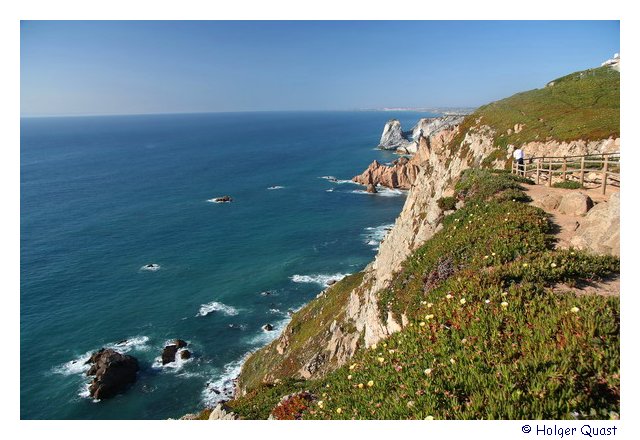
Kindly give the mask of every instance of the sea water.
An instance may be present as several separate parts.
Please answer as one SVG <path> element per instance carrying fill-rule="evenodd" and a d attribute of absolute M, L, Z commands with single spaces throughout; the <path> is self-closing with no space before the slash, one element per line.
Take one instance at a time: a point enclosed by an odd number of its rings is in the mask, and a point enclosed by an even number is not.
<path fill-rule="evenodd" d="M 348 180 L 363 171 L 374 158 L 383 163 L 395 160 L 395 154 L 375 149 L 385 121 L 396 116 L 407 130 L 421 117 L 434 116 L 425 112 L 284 112 L 21 119 L 21 418 L 26 419 L 164 419 L 199 410 L 231 395 L 233 382 L 246 355 L 275 338 L 288 322 L 288 314 L 311 300 L 330 281 L 361 270 L 373 259 L 378 245 L 402 208 L 405 192 L 387 190 L 373 196 Z M 124 393 L 99 403 L 88 397 L 87 358 L 102 346 L 135 356 L 141 364 L 137 382 Z M 166 342 L 176 338 L 187 340 L 193 358 L 162 366 L 159 357 Z M 216 196 L 231 195 L 231 203 L 213 203 Z M 266 333 L 261 326 L 272 323 L 274 330 Z"/>

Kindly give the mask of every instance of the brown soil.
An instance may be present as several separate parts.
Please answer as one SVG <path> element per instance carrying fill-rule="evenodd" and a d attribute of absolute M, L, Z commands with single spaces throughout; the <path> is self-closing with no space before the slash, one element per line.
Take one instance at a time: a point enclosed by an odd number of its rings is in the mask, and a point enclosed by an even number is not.
<path fill-rule="evenodd" d="M 579 216 L 560 213 L 557 209 L 551 210 L 543 208 L 540 202 L 545 195 L 549 194 L 553 194 L 561 197 L 569 191 L 579 191 L 589 196 L 595 204 L 608 200 L 609 196 L 614 192 L 618 192 L 619 188 L 611 186 L 607 188 L 607 194 L 603 195 L 600 188 L 574 190 L 558 188 L 554 188 L 542 185 L 523 185 L 526 192 L 532 200 L 531 204 L 545 210 L 549 214 L 551 222 L 555 225 L 554 234 L 557 240 L 556 248 L 569 248 L 571 239 L 572 239 L 579 223 L 583 217 Z M 600 295 L 619 295 L 620 289 L 620 279 L 618 275 L 608 279 L 590 282 L 582 282 L 572 287 L 562 283 L 557 284 L 550 289 L 555 293 L 565 293 L 570 291 L 574 292 L 578 295 L 595 294 Z"/>

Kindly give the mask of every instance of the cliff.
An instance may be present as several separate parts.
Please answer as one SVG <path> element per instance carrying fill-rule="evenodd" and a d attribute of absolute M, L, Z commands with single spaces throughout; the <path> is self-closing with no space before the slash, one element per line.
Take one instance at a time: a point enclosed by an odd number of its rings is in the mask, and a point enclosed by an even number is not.
<path fill-rule="evenodd" d="M 526 198 L 520 191 L 517 179 L 500 174 L 465 172 L 469 168 L 504 168 L 510 165 L 511 150 L 517 145 L 537 154 L 561 154 L 580 151 L 605 151 L 619 147 L 619 118 L 614 115 L 616 91 L 619 87 L 619 74 L 604 68 L 571 75 L 554 81 L 553 92 L 531 91 L 482 107 L 462 121 L 444 125 L 434 132 L 420 138 L 416 152 L 411 159 L 401 159 L 388 168 L 375 162 L 355 181 L 411 189 L 403 209 L 372 262 L 360 273 L 346 278 L 327 289 L 295 315 L 280 337 L 251 356 L 245 364 L 238 380 L 239 405 L 258 393 L 262 383 L 291 385 L 291 380 L 326 378 L 350 389 L 342 375 L 358 369 L 361 361 L 339 375 L 336 369 L 344 370 L 357 357 L 386 365 L 387 356 L 377 352 L 379 344 L 386 340 L 398 347 L 403 337 L 413 337 L 417 325 L 425 326 L 424 315 L 429 313 L 427 301 L 435 302 L 450 289 L 463 306 L 469 298 L 458 298 L 461 291 L 474 298 L 474 307 L 481 307 L 481 297 L 488 294 L 474 282 L 500 290 L 509 277 L 522 277 L 512 262 L 531 257 L 533 266 L 571 257 L 555 253 L 549 241 L 546 217 L 528 205 L 521 206 Z M 592 260 L 586 254 L 575 274 L 605 275 L 616 271 L 616 260 Z M 459 310 L 448 307 L 441 311 L 449 316 L 448 321 L 425 327 L 432 339 L 453 337 L 441 333 L 460 319 Z M 465 206 L 453 221 L 446 205 L 437 202 L 453 196 Z M 554 302 L 547 305 L 554 315 L 566 304 Z M 522 298 L 537 294 L 524 287 L 517 292 Z M 579 116 L 567 112 L 566 103 L 584 103 L 573 107 Z M 486 222 L 468 229 L 475 216 Z M 396 372 L 409 367 L 394 360 Z M 524 216 L 513 224 L 509 222 L 511 214 Z M 509 417 L 509 413 L 496 408 L 499 417 Z M 607 316 L 611 316 L 610 303 L 603 304 Z M 484 271 L 490 262 L 496 275 Z M 578 119 L 582 121 L 574 131 L 570 125 Z M 550 275 L 537 271 L 542 282 Z M 450 276 L 467 269 L 462 278 Z M 474 326 L 464 318 L 461 325 Z M 529 238 L 519 232 L 529 230 Z M 548 324 L 540 322 L 541 332 Z M 600 109 L 607 117 L 600 117 Z M 389 338 L 399 333 L 398 339 Z"/>
<path fill-rule="evenodd" d="M 400 147 L 408 146 L 411 142 L 406 138 L 404 133 L 403 133 L 400 121 L 396 119 L 391 119 L 385 124 L 378 148 L 394 150 Z"/>

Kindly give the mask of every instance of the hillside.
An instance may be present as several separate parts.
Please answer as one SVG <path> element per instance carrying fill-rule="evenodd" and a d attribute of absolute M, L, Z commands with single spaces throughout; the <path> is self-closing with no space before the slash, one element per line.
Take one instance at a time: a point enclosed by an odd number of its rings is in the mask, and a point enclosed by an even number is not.
<path fill-rule="evenodd" d="M 551 139 L 561 142 L 567 142 L 582 139 L 596 140 L 620 136 L 620 73 L 608 67 L 601 67 L 580 72 L 573 73 L 549 82 L 544 88 L 523 92 L 478 108 L 463 124 L 460 131 L 461 135 L 479 122 L 493 128 L 496 133 L 496 146 L 505 147 L 509 144 L 520 146 L 531 141 L 545 141 Z"/>
<path fill-rule="evenodd" d="M 362 271 L 333 285 L 295 314 L 280 337 L 248 358 L 239 377 L 237 398 L 225 405 L 240 418 L 318 418 L 445 419 L 618 418 L 619 411 L 619 296 L 583 295 L 570 287 L 619 274 L 618 257 L 556 248 L 553 223 L 546 212 L 531 205 L 521 186 L 526 180 L 502 172 L 480 168 L 505 168 L 514 144 L 540 141 L 535 148 L 548 154 L 573 148 L 591 152 L 615 147 L 612 138 L 619 138 L 619 72 L 604 68 L 573 74 L 554 81 L 552 86 L 520 94 L 480 108 L 461 124 L 422 141 L 411 163 L 419 168 L 403 210 L 372 263 Z M 558 283 L 569 288 L 553 290 Z"/>

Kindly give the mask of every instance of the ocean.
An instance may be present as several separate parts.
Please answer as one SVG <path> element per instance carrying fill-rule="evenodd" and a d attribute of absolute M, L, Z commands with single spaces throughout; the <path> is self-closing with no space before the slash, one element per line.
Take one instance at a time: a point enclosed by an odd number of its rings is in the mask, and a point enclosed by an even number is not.
<path fill-rule="evenodd" d="M 406 195 L 400 190 L 385 190 L 373 196 L 348 180 L 363 171 L 373 159 L 390 163 L 396 155 L 375 149 L 386 120 L 396 117 L 408 131 L 420 117 L 437 116 L 429 113 L 364 111 L 358 112 L 274 112 L 49 118 L 21 118 L 21 234 L 20 303 L 21 419 L 174 419 L 228 397 L 245 355 L 274 339 L 287 323 L 289 311 L 299 309 L 325 287 L 326 282 L 363 269 L 373 258 L 381 238 L 401 210 Z M 123 394 L 98 402 L 89 399 L 85 362 L 91 352 L 106 346 L 137 357 L 141 366 L 137 382 Z M 193 358 L 163 367 L 158 360 L 166 342 L 176 338 L 187 340 Z M 213 197 L 231 195 L 232 203 L 212 203 Z M 266 323 L 274 325 L 274 332 L 262 331 Z M 157 270 L 146 270 L 146 264 L 158 264 Z"/>

